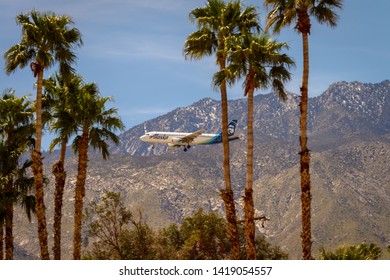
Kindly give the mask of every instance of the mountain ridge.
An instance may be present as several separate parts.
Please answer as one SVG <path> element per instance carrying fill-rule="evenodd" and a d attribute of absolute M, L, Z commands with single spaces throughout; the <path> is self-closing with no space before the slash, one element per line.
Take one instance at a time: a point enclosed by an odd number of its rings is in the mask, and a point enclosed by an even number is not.
<path fill-rule="evenodd" d="M 388 109 L 390 101 L 390 81 L 387 80 L 377 84 L 337 82 L 331 85 L 321 96 L 309 98 L 308 131 L 308 137 L 313 138 L 311 142 L 317 145 L 318 137 L 322 138 L 324 133 L 329 134 L 334 140 L 344 135 L 352 136 L 357 133 L 367 133 L 362 129 L 362 125 L 373 135 L 390 133 L 390 114 Z M 167 147 L 158 146 L 155 151 L 147 150 L 148 144 L 138 142 L 137 136 L 141 136 L 144 132 L 144 127 L 148 130 L 167 131 L 193 131 L 203 128 L 212 133 L 216 133 L 220 131 L 221 122 L 220 117 L 221 113 L 220 102 L 210 98 L 204 98 L 189 106 L 178 108 L 158 117 L 133 127 L 122 134 L 120 146 L 111 148 L 112 153 L 126 153 L 132 155 L 155 155 L 167 152 Z M 295 141 L 299 136 L 299 96 L 289 92 L 287 102 L 281 102 L 274 93 L 256 95 L 254 100 L 255 106 L 254 110 L 255 118 L 254 128 L 256 136 L 263 140 L 269 140 L 279 138 L 288 141 Z M 246 100 L 244 99 L 229 100 L 229 116 L 238 120 L 238 130 L 245 130 L 246 120 Z M 272 122 L 273 126 L 264 128 L 261 124 Z M 370 91 L 370 97 L 364 96 L 365 91 Z M 325 146 L 335 143 L 331 142 L 318 145 Z M 330 124 L 339 124 L 337 128 Z M 377 130 L 371 131 L 372 126 Z M 358 117 L 358 123 L 354 118 Z M 373 110 L 379 108 L 378 112 Z"/>
<path fill-rule="evenodd" d="M 375 84 L 353 83 L 340 82 L 332 84 L 323 94 L 309 99 L 309 147 L 312 152 L 311 168 L 313 201 L 312 206 L 313 252 L 315 256 L 319 247 L 332 248 L 346 244 L 366 242 L 374 242 L 383 247 L 390 243 L 390 84 L 390 80 Z M 111 159 L 103 162 L 97 154 L 91 152 L 86 189 L 86 202 L 98 199 L 105 190 L 118 191 L 123 195 L 130 210 L 142 210 L 151 228 L 161 228 L 172 222 L 181 222 L 184 217 L 193 214 L 199 207 L 224 215 L 224 207 L 219 195 L 219 189 L 223 188 L 222 155 L 221 145 L 194 146 L 187 152 L 177 149 L 168 150 L 165 145 L 156 145 L 154 150 L 138 139 L 145 130 L 192 131 L 205 127 L 210 134 L 220 130 L 220 102 L 205 97 L 189 106 L 175 109 L 168 113 L 133 127 L 122 134 L 120 144 L 111 148 Z M 258 225 L 258 230 L 272 242 L 287 251 L 292 259 L 300 259 L 300 199 L 299 176 L 299 97 L 290 93 L 287 102 L 282 102 L 272 93 L 255 97 L 255 114 L 254 189 L 256 214 L 263 214 L 271 219 L 264 226 Z M 242 136 L 240 141 L 231 142 L 231 161 L 232 181 L 239 218 L 243 215 L 242 198 L 245 185 L 246 163 L 246 99 L 229 101 L 229 116 L 238 119 L 238 131 Z M 69 157 L 66 164 L 68 176 L 64 199 L 64 251 L 71 251 L 74 186 L 77 169 L 77 157 Z M 34 226 L 15 238 L 15 242 L 29 254 L 36 255 L 38 247 L 31 236 L 37 235 Z M 49 230 L 51 230 L 53 205 L 47 205 Z M 46 192 L 46 201 L 51 201 L 52 191 L 52 186 Z M 27 226 L 22 217 L 18 217 L 19 227 Z M 43 169 L 48 173 L 50 164 Z M 55 179 L 50 178 L 51 186 Z"/>

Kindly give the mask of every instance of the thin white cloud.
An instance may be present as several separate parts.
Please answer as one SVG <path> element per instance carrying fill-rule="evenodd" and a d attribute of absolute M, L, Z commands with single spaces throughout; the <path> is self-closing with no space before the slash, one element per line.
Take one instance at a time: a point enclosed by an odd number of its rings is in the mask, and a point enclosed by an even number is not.
<path fill-rule="evenodd" d="M 153 115 L 157 115 L 164 114 L 172 110 L 172 108 L 150 106 L 150 107 L 130 108 L 129 108 L 125 110 L 121 110 L 121 116 L 128 117 L 132 117 L 141 115 L 145 116 L 146 115 L 148 116 Z"/>
<path fill-rule="evenodd" d="M 182 46 L 187 32 L 182 30 L 184 23 L 188 23 L 187 14 L 195 4 L 186 1 L 166 0 L 96 0 L 92 1 L 82 0 L 70 0 L 66 1 L 54 0 L 38 0 L 34 1 L 18 0 L 3 0 L 0 6 L 5 8 L 0 10 L 8 15 L 13 14 L 9 21 L 13 29 L 21 29 L 15 25 L 15 16 L 22 11 L 27 12 L 34 8 L 43 11 L 51 10 L 61 14 L 69 14 L 75 22 L 75 26 L 81 30 L 85 44 L 79 52 L 80 54 L 101 59 L 113 59 L 128 60 L 141 59 L 180 62 L 184 60 L 182 53 Z M 19 38 L 13 31 L 6 36 L 15 36 L 15 43 Z M 177 24 L 178 17 L 182 17 L 183 25 Z M 188 24 L 188 28 L 190 31 L 192 25 Z"/>
<path fill-rule="evenodd" d="M 183 62 L 184 58 L 182 54 L 181 43 L 178 39 L 171 36 L 150 36 L 121 32 L 117 33 L 112 33 L 109 40 L 102 40 L 96 41 L 91 44 L 85 45 L 81 51 L 82 54 L 94 57 L 101 57 L 106 59 L 135 60 L 135 59 L 150 60 L 161 60 L 175 62 Z"/>

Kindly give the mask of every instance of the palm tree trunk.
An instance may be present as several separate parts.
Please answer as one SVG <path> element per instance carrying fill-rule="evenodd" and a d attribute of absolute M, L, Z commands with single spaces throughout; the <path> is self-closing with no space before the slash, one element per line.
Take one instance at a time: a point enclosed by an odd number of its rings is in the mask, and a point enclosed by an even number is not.
<path fill-rule="evenodd" d="M 85 194 L 85 186 L 87 169 L 88 153 L 88 138 L 89 128 L 83 128 L 83 132 L 81 137 L 79 141 L 79 148 L 78 171 L 76 184 L 75 197 L 75 204 L 74 225 L 73 256 L 74 260 L 81 260 L 81 238 L 83 207 L 83 201 Z"/>
<path fill-rule="evenodd" d="M 37 88 L 36 105 L 36 137 L 35 148 L 31 151 L 31 155 L 33 163 L 32 167 L 34 176 L 35 193 L 36 201 L 36 212 L 38 223 L 38 237 L 40 246 L 41 256 L 42 260 L 46 260 L 50 259 L 49 255 L 48 244 L 48 238 L 46 221 L 45 212 L 44 197 L 43 182 L 43 168 L 41 152 L 42 130 L 42 90 L 43 74 L 43 70 L 38 72 Z"/>
<path fill-rule="evenodd" d="M 0 260 L 3 260 L 4 258 L 4 225 L 3 221 L 0 221 Z"/>
<path fill-rule="evenodd" d="M 55 204 L 54 223 L 53 227 L 54 235 L 54 241 L 53 252 L 55 260 L 61 260 L 61 225 L 62 213 L 63 195 L 66 178 L 66 174 L 64 166 L 65 155 L 66 151 L 66 145 L 67 141 L 63 139 L 61 145 L 61 153 L 59 161 L 53 165 L 52 170 L 53 175 L 54 173 L 55 179 Z"/>
<path fill-rule="evenodd" d="M 228 135 L 228 102 L 227 97 L 226 82 L 223 82 L 220 87 L 221 92 L 222 114 L 222 133 L 223 151 L 224 157 L 223 166 L 224 170 L 225 190 L 220 190 L 220 194 L 225 205 L 226 216 L 228 225 L 227 232 L 229 239 L 231 243 L 231 249 L 230 258 L 234 260 L 238 260 L 240 253 L 236 213 L 235 206 L 234 195 L 231 184 L 230 163 L 230 153 Z M 225 69 L 225 61 L 224 58 L 220 65 L 221 69 Z"/>
<path fill-rule="evenodd" d="M 246 251 L 248 260 L 252 260 L 256 259 L 255 240 L 255 233 L 254 212 L 253 189 L 253 139 L 254 141 L 253 132 L 253 101 L 254 89 L 252 85 L 248 93 L 248 119 L 247 124 L 248 128 L 247 135 L 247 170 L 246 185 L 244 199 L 245 225 L 245 229 Z"/>
<path fill-rule="evenodd" d="M 6 195 L 7 199 L 6 209 L 5 222 L 5 259 L 8 260 L 12 260 L 13 258 L 14 247 L 13 240 L 13 218 L 14 214 L 13 203 L 13 180 L 11 179 L 6 183 L 5 190 Z"/>
<path fill-rule="evenodd" d="M 12 260 L 13 258 L 14 251 L 13 236 L 13 206 L 12 204 L 7 207 L 6 221 L 5 232 L 5 259 L 8 260 Z"/>
<path fill-rule="evenodd" d="M 64 165 L 63 161 L 59 160 L 58 162 L 54 164 L 52 168 L 52 172 L 55 177 L 55 205 L 54 222 L 53 226 L 54 236 L 54 241 L 53 252 L 55 260 L 61 260 L 61 225 L 62 213 L 63 195 L 66 177 L 66 173 L 64 169 Z"/>
<path fill-rule="evenodd" d="M 43 68 L 42 70 L 38 72 L 37 76 L 38 76 L 37 81 L 37 85 L 36 106 L 36 134 L 35 145 L 35 149 L 37 152 L 41 152 L 42 134 L 43 127 L 42 116 L 42 100 L 43 80 L 43 75 L 44 73 Z"/>
<path fill-rule="evenodd" d="M 302 84 L 301 91 L 300 116 L 300 145 L 301 149 L 300 154 L 300 163 L 301 185 L 301 196 L 302 218 L 302 233 L 301 237 L 302 241 L 302 259 L 307 260 L 312 259 L 311 252 L 311 244 L 312 246 L 311 238 L 311 186 L 309 169 L 310 159 L 310 152 L 307 145 L 307 125 L 308 103 L 308 92 L 309 70 L 309 52 L 308 33 L 302 33 L 303 45 L 303 55 L 304 59 Z"/>

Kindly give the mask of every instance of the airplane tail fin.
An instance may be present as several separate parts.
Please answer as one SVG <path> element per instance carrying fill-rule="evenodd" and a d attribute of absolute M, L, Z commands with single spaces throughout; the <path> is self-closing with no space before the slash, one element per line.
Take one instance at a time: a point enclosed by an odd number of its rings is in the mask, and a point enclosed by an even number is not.
<path fill-rule="evenodd" d="M 237 123 L 237 120 L 232 120 L 228 125 L 228 136 L 230 137 L 235 135 L 235 131 Z"/>
<path fill-rule="evenodd" d="M 144 134 L 148 134 L 146 133 L 148 132 L 146 127 L 146 123 L 144 123 Z"/>

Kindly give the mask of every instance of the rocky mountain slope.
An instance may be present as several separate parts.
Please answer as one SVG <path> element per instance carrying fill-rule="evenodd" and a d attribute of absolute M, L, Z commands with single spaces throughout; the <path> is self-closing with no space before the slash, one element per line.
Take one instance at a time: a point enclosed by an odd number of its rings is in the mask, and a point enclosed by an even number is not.
<path fill-rule="evenodd" d="M 312 162 L 311 166 L 313 203 L 312 223 L 314 256 L 320 246 L 331 248 L 346 244 L 374 242 L 383 247 L 390 242 L 390 80 L 375 84 L 337 82 L 320 96 L 310 99 L 309 130 L 309 147 L 312 151 Z M 187 107 L 175 109 L 167 114 L 134 127 L 121 135 L 121 144 L 111 149 L 111 159 L 105 162 L 96 155 L 92 155 L 89 164 L 86 201 L 97 198 L 106 190 L 120 191 L 125 197 L 128 207 L 134 210 L 141 209 L 151 227 L 158 228 L 173 222 L 180 222 L 185 216 L 190 215 L 200 207 L 223 214 L 224 210 L 218 191 L 223 188 L 222 145 L 194 146 L 186 153 L 179 149 L 168 150 L 164 145 L 158 145 L 153 149 L 138 139 L 145 130 L 192 131 L 205 127 L 209 133 L 219 132 L 221 127 L 219 102 L 206 98 Z M 281 245 L 289 254 L 292 259 L 300 258 L 300 196 L 299 173 L 299 97 L 290 93 L 287 102 L 282 102 L 273 94 L 255 96 L 255 179 L 254 183 L 255 205 L 258 214 L 264 214 L 271 219 L 263 227 L 259 223 L 258 228 L 272 243 Z M 242 217 L 242 195 L 245 185 L 246 163 L 246 99 L 230 100 L 229 116 L 238 119 L 238 132 L 242 134 L 241 140 L 231 143 L 231 159 L 232 179 L 240 217 Z M 76 158 L 72 157 L 67 161 L 68 181 L 65 193 L 64 226 L 64 246 L 70 258 L 71 246 L 74 186 L 77 168 Z M 20 216 L 15 238 L 16 244 L 31 255 L 37 254 L 36 228 L 28 225 Z M 52 225 L 52 183 L 47 192 L 48 224 Z"/>
<path fill-rule="evenodd" d="M 312 148 L 324 149 L 345 143 L 339 138 L 349 141 L 353 139 L 361 139 L 367 137 L 375 137 L 390 133 L 390 114 L 389 110 L 390 96 L 390 80 L 377 84 L 371 84 L 339 82 L 331 85 L 320 97 L 310 98 L 308 128 Z M 160 154 L 166 151 L 166 147 L 160 146 L 154 151 L 148 150 L 148 145 L 137 140 L 143 134 L 145 129 L 151 131 L 155 130 L 162 131 L 194 131 L 201 128 L 206 128 L 209 133 L 220 132 L 220 120 L 221 110 L 219 102 L 208 97 L 187 107 L 178 108 L 167 114 L 134 127 L 124 133 L 121 139 L 121 144 L 113 149 L 114 153 L 134 155 L 143 155 Z M 260 140 L 273 140 L 277 139 L 288 142 L 295 142 L 299 134 L 299 97 L 290 93 L 287 102 L 282 102 L 273 94 L 255 96 L 255 129 L 256 137 Z M 229 105 L 229 116 L 238 120 L 238 127 L 245 134 L 246 116 L 246 99 L 232 100 Z"/>

